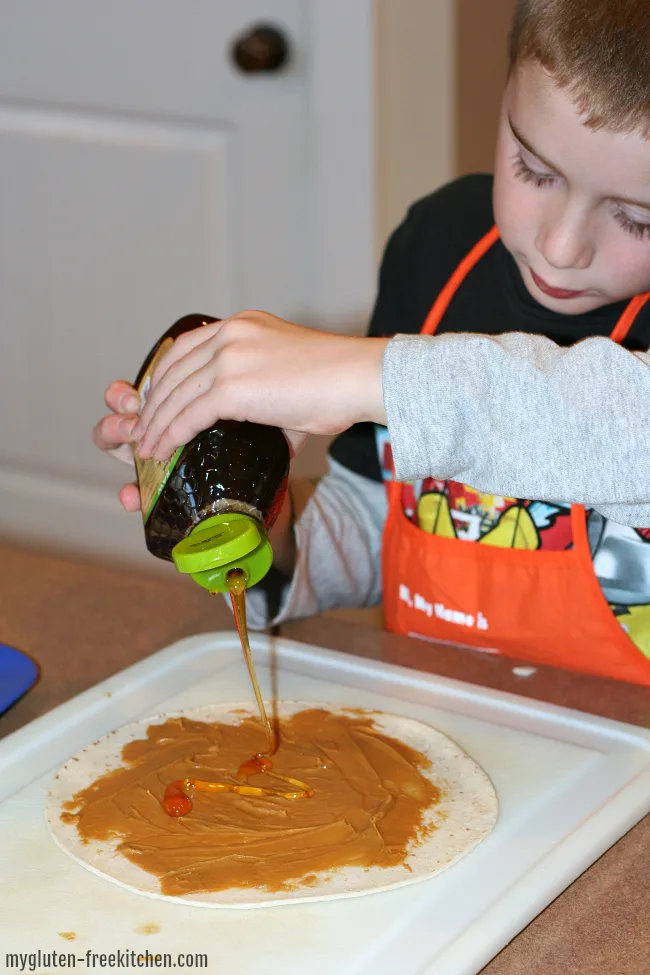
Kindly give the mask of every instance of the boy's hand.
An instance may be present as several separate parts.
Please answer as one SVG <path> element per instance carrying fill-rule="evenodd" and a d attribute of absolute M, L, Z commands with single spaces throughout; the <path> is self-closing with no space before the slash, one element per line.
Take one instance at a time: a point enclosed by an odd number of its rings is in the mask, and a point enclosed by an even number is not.
<path fill-rule="evenodd" d="M 302 327 L 263 312 L 250 311 L 181 335 L 155 369 L 147 402 L 133 431 L 140 456 L 165 460 L 177 448 L 220 419 L 248 420 L 283 428 L 295 453 L 301 448 L 309 434 L 335 434 L 362 420 L 386 423 L 382 393 L 382 358 L 388 339 L 370 339 L 336 335 Z"/>
<path fill-rule="evenodd" d="M 137 413 L 140 403 L 139 396 L 133 387 L 125 381 L 118 380 L 110 385 L 105 393 L 105 403 L 113 412 L 100 420 L 93 429 L 93 440 L 96 446 L 126 463 L 133 465 L 133 458 L 131 445 L 134 441 L 133 430 L 138 418 Z M 129 483 L 124 485 L 119 494 L 120 503 L 128 511 L 140 511 L 140 497 L 136 483 Z"/>

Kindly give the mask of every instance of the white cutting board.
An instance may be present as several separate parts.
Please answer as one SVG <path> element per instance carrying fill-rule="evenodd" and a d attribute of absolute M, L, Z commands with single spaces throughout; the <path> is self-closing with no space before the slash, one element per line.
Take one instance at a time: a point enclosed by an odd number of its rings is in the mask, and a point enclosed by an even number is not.
<path fill-rule="evenodd" d="M 78 866 L 51 841 L 43 817 L 43 801 L 54 770 L 81 747 L 125 723 L 150 714 L 216 702 L 241 701 L 253 697 L 237 639 L 231 633 L 203 635 L 180 641 L 68 702 L 0 742 L 0 969 L 7 953 L 55 952 L 76 955 L 76 970 L 88 970 L 85 953 L 169 953 L 172 967 L 179 953 L 205 953 L 208 965 L 192 969 L 223 975 L 470 975 L 477 972 L 518 932 L 592 862 L 650 810 L 650 731 L 479 687 L 294 642 L 255 636 L 253 646 L 264 694 L 270 696 L 269 652 L 275 655 L 278 697 L 373 707 L 410 716 L 433 725 L 455 739 L 490 775 L 499 796 L 500 814 L 494 833 L 472 853 L 437 878 L 411 887 L 352 900 L 253 911 L 211 910 L 149 900 L 120 888 Z M 35 971 L 46 972 L 46 965 L 34 955 Z M 74 941 L 62 938 L 60 932 L 75 933 Z"/>

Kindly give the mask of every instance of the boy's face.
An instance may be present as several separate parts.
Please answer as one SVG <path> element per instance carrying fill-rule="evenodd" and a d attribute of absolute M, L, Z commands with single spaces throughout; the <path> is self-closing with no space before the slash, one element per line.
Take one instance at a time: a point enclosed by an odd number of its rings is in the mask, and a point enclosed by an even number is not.
<path fill-rule="evenodd" d="M 650 142 L 637 132 L 621 133 L 586 128 L 567 91 L 556 86 L 551 77 L 537 62 L 525 62 L 512 73 L 503 98 L 496 152 L 494 194 L 495 218 L 504 244 L 514 257 L 529 292 L 543 307 L 566 314 L 578 314 L 650 290 Z"/>

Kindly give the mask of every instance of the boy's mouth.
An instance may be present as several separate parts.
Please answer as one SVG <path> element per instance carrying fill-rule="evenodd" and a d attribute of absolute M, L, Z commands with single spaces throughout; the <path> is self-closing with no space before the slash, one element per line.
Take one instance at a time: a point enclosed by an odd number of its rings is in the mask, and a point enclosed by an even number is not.
<path fill-rule="evenodd" d="M 579 291 L 555 288 L 550 285 L 541 278 L 530 268 L 531 275 L 535 284 L 542 292 L 550 297 L 563 300 L 574 299 L 582 296 L 586 294 L 585 290 Z"/>

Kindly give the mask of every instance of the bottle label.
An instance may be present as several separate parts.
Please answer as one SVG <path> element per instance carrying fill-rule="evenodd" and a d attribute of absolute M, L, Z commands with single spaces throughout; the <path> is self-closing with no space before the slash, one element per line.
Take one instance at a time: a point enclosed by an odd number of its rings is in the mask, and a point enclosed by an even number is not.
<path fill-rule="evenodd" d="M 181 445 L 169 459 L 163 462 L 153 459 L 140 459 L 134 449 L 134 459 L 137 473 L 141 502 L 143 521 L 146 524 L 159 497 L 173 471 L 183 449 Z M 167 338 L 161 343 L 160 347 L 150 362 L 138 388 L 140 396 L 140 414 L 145 404 L 150 388 L 152 375 L 158 363 L 162 357 L 173 345 L 173 338 Z"/>

